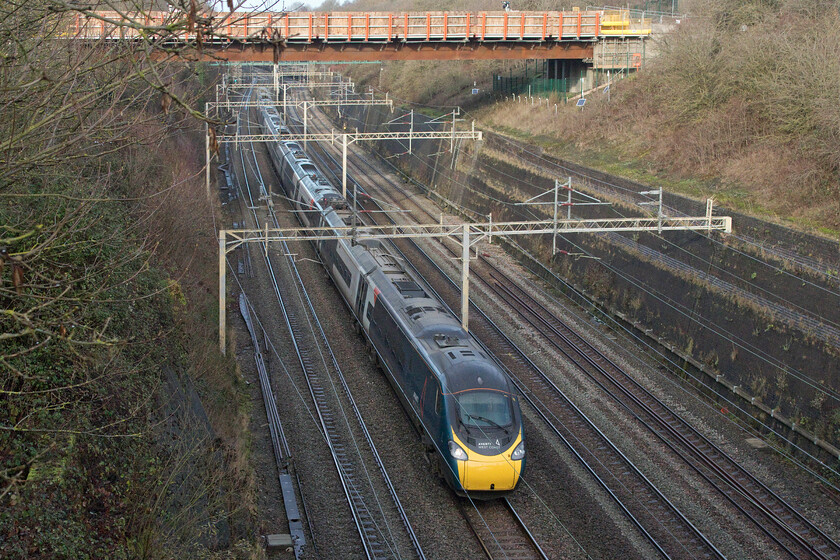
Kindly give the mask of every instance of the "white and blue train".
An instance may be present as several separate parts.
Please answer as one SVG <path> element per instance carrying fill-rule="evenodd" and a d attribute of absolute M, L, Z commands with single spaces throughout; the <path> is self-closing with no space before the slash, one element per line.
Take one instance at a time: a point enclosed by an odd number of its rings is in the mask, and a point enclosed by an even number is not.
<path fill-rule="evenodd" d="M 518 397 L 508 377 L 470 334 L 461 327 L 459 320 L 437 300 L 425 282 L 402 264 L 388 243 L 372 240 L 354 244 L 344 240 L 317 241 L 316 248 L 324 265 L 367 339 L 369 349 L 377 358 L 447 483 L 459 494 L 484 495 L 514 490 L 525 466 L 525 447 Z M 302 225 L 313 227 L 345 226 L 352 217 L 348 203 L 294 141 L 281 140 L 286 129 L 274 106 L 261 108 L 261 126 L 266 134 L 276 135 L 277 141 L 267 143 L 270 157 L 280 178 L 285 196 L 291 201 Z"/>

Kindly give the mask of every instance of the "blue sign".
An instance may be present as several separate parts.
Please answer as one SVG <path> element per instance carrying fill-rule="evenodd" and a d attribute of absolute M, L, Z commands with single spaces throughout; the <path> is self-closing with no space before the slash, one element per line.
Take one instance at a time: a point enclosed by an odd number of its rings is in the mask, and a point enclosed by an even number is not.
<path fill-rule="evenodd" d="M 581 107 L 585 106 L 586 100 L 585 98 L 581 98 L 576 102 L 576 106 Z"/>
<path fill-rule="evenodd" d="M 479 93 L 479 89 L 477 88 L 473 88 L 472 91 L 472 95 L 475 95 Z"/>

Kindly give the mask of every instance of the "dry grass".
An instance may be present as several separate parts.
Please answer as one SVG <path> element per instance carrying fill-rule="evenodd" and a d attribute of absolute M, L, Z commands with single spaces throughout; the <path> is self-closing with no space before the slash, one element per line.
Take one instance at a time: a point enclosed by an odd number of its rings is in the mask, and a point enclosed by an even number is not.
<path fill-rule="evenodd" d="M 711 0 L 703 3 L 711 17 L 690 22 L 664 41 L 661 57 L 639 75 L 614 85 L 610 104 L 601 92 L 590 93 L 585 110 L 566 105 L 554 116 L 552 107 L 503 102 L 479 114 L 488 126 L 540 137 L 585 152 L 607 150 L 619 159 L 627 159 L 675 184 L 687 178 L 700 179 L 687 194 L 711 196 L 746 209 L 757 209 L 835 233 L 840 230 L 840 104 L 836 103 L 840 87 L 840 25 L 836 9 L 813 9 L 813 3 L 790 1 L 774 6 Z"/>

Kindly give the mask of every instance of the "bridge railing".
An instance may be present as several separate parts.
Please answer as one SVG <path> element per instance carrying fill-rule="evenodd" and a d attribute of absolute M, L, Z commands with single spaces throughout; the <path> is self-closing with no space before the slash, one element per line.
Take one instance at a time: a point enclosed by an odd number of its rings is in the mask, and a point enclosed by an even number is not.
<path fill-rule="evenodd" d="M 199 18 L 205 23 L 203 40 L 207 42 L 222 41 L 262 42 L 275 41 L 308 43 L 319 42 L 388 42 L 393 41 L 416 42 L 463 41 L 557 41 L 594 40 L 602 36 L 636 36 L 650 34 L 649 28 L 617 25 L 610 15 L 600 11 L 588 12 L 420 12 L 404 13 L 368 12 L 223 13 L 199 13 Z M 130 13 L 125 17 L 116 12 L 97 12 L 94 17 L 76 15 L 65 36 L 91 40 L 106 39 L 110 40 L 133 39 L 148 35 L 150 25 L 158 34 L 174 39 L 195 39 L 196 33 L 186 31 L 174 24 L 183 19 L 183 14 L 168 12 Z M 208 28 L 213 34 L 207 37 Z"/>

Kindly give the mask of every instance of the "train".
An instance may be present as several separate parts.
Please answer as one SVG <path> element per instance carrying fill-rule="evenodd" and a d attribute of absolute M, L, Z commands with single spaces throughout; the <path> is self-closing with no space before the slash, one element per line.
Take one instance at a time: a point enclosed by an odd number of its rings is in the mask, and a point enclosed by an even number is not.
<path fill-rule="evenodd" d="M 507 375 L 471 334 L 463 329 L 458 318 L 439 301 L 425 281 L 404 265 L 390 242 L 378 240 L 355 241 L 331 239 L 313 243 L 322 263 L 354 317 L 357 330 L 364 333 L 367 349 L 382 368 L 412 422 L 420 434 L 432 466 L 458 495 L 482 498 L 497 496 L 515 489 L 522 475 L 526 461 L 519 397 Z M 260 124 L 265 134 L 275 136 L 278 140 L 267 143 L 268 153 L 281 182 L 282 193 L 290 202 L 304 227 L 341 227 L 352 222 L 352 209 L 340 192 L 305 154 L 298 142 L 282 140 L 287 130 L 275 106 L 261 106 Z M 262 100 L 271 98 L 261 89 L 256 97 Z"/>

